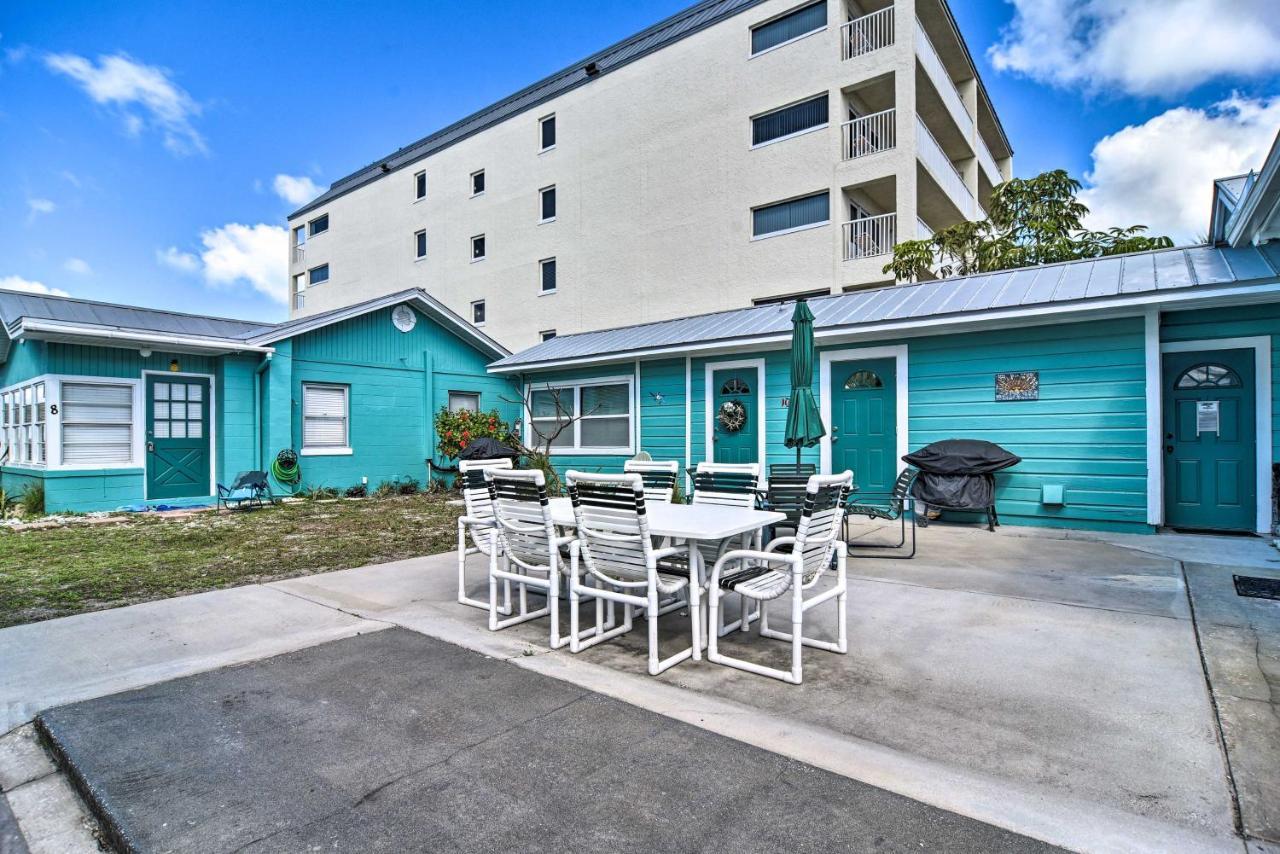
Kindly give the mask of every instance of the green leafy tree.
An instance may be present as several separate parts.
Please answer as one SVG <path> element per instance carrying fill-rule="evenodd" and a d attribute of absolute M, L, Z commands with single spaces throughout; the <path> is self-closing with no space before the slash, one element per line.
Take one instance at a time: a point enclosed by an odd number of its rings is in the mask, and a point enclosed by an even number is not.
<path fill-rule="evenodd" d="M 1081 223 L 1090 210 L 1076 198 L 1082 185 L 1064 170 L 1052 170 L 1029 179 L 1014 178 L 993 188 L 987 220 L 961 222 L 937 232 L 928 239 L 901 242 L 894 247 L 893 258 L 883 269 L 901 281 L 913 281 L 934 273 L 943 277 L 981 273 L 1170 247 L 1174 242 L 1166 236 L 1149 236 L 1145 225 L 1116 227 L 1103 231 L 1089 231 Z"/>

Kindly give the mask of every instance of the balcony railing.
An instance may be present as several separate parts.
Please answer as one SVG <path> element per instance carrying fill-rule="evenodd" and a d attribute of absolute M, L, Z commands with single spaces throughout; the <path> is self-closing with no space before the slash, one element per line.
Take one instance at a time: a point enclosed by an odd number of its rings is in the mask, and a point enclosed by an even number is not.
<path fill-rule="evenodd" d="M 978 161 L 987 176 L 988 180 L 993 187 L 1004 181 L 997 164 L 980 134 L 978 134 L 976 146 Z"/>
<path fill-rule="evenodd" d="M 917 54 L 924 69 L 934 85 L 965 139 L 970 141 L 974 136 L 974 124 L 961 96 L 945 66 L 921 24 L 917 19 L 916 26 L 916 38 Z"/>
<path fill-rule="evenodd" d="M 848 60 L 894 44 L 894 7 L 890 6 L 848 22 L 841 27 L 844 60 Z"/>
<path fill-rule="evenodd" d="M 291 248 L 291 263 L 297 264 L 303 262 L 305 254 L 305 246 L 301 245 L 293 245 Z"/>
<path fill-rule="evenodd" d="M 886 110 L 857 118 L 842 124 L 844 145 L 843 156 L 846 161 L 894 148 L 896 144 L 896 108 L 891 108 Z"/>
<path fill-rule="evenodd" d="M 844 248 L 844 261 L 890 254 L 896 241 L 896 212 L 879 215 L 846 222 L 843 226 Z"/>
<path fill-rule="evenodd" d="M 917 231 L 915 239 L 920 240 L 930 239 L 934 235 L 933 231 L 922 218 L 917 217 L 916 223 Z"/>
<path fill-rule="evenodd" d="M 296 310 L 300 310 L 305 308 L 305 293 L 301 292 L 293 294 L 293 308 Z"/>
<path fill-rule="evenodd" d="M 917 116 L 917 150 L 919 158 L 929 172 L 966 219 L 973 219 L 976 214 L 976 203 L 961 174 L 922 121 Z"/>

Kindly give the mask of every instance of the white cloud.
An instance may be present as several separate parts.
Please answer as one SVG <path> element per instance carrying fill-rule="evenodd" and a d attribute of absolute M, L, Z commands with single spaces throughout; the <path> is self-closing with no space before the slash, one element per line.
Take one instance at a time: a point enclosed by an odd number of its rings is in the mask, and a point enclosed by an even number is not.
<path fill-rule="evenodd" d="M 192 119 L 200 114 L 202 108 L 190 95 L 173 81 L 168 70 L 138 62 L 124 53 L 100 57 L 96 65 L 89 59 L 73 54 L 51 54 L 45 57 L 47 67 L 76 81 L 94 102 L 117 110 L 128 134 L 136 136 L 149 124 L 162 133 L 165 146 L 173 153 L 183 155 L 206 151 L 205 141 L 192 124 Z"/>
<path fill-rule="evenodd" d="M 50 214 L 57 210 L 57 204 L 51 200 L 43 198 L 27 198 L 28 214 L 27 221 L 30 222 L 35 220 L 38 216 Z"/>
<path fill-rule="evenodd" d="M 273 189 L 278 196 L 293 205 L 302 205 L 319 195 L 322 189 L 307 176 L 292 176 L 285 174 L 276 174 L 273 183 Z"/>
<path fill-rule="evenodd" d="M 0 289 L 18 291 L 37 294 L 44 294 L 60 296 L 70 296 L 66 291 L 56 288 L 51 288 L 40 282 L 26 279 L 15 275 L 0 277 Z"/>
<path fill-rule="evenodd" d="M 171 246 L 166 249 L 156 251 L 156 257 L 157 263 L 183 273 L 196 273 L 200 268 L 200 260 L 194 255 Z"/>
<path fill-rule="evenodd" d="M 1081 86 L 1096 93 L 1117 89 L 1134 96 L 1175 96 L 1213 79 L 1255 77 L 1280 69 L 1280 19 L 1274 0 L 1025 0 L 1011 0 L 1016 13 L 997 44 L 989 48 L 989 56 L 997 70 L 1017 72 L 1043 82 L 1064 86 Z"/>
<path fill-rule="evenodd" d="M 70 257 L 64 262 L 63 267 L 66 271 L 74 274 L 87 276 L 92 274 L 92 268 L 85 260 L 75 257 Z"/>
<path fill-rule="evenodd" d="M 199 255 L 172 247 L 156 251 L 157 263 L 185 274 L 201 273 L 206 283 L 214 287 L 227 287 L 245 283 L 277 302 L 284 303 L 287 297 L 288 241 L 286 228 L 261 223 L 251 226 L 238 223 L 229 224 L 202 232 L 200 236 L 204 248 Z"/>
<path fill-rule="evenodd" d="M 1207 234 L 1213 180 L 1260 168 L 1280 124 L 1280 96 L 1267 100 L 1234 96 L 1205 110 L 1179 107 L 1156 116 L 1141 125 L 1129 126 L 1100 140 L 1092 150 L 1093 167 L 1085 176 L 1086 187 L 1079 197 L 1091 210 L 1085 224 L 1096 229 L 1137 224 L 1147 224 L 1153 234 L 1166 234 L 1181 244 Z"/>

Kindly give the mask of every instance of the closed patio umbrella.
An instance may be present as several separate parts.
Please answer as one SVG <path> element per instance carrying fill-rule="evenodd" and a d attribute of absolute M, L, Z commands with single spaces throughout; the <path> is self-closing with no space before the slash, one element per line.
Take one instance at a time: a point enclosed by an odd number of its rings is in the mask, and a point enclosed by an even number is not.
<path fill-rule="evenodd" d="M 796 449 L 796 463 L 800 465 L 801 449 L 815 446 L 826 433 L 812 390 L 814 351 L 813 324 L 814 316 L 804 300 L 799 300 L 793 314 L 793 332 L 791 352 L 791 392 L 784 437 L 786 447 Z"/>

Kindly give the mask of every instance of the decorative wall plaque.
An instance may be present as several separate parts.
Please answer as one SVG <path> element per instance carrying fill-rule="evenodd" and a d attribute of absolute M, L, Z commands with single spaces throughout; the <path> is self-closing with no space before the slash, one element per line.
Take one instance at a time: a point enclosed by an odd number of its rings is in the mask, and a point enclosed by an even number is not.
<path fill-rule="evenodd" d="M 1003 372 L 995 374 L 995 401 L 1023 401 L 1038 400 L 1039 394 L 1039 378 L 1038 371 L 1025 371 L 1021 372 Z"/>

